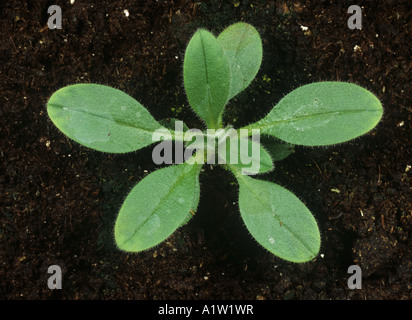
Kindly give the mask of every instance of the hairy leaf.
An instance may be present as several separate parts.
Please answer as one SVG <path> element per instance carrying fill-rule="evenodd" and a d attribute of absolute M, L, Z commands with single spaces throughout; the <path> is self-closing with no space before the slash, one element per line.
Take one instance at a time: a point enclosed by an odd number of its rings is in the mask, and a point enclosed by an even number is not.
<path fill-rule="evenodd" d="M 48 115 L 53 122 L 62 132 L 75 141 L 85 146 L 99 151 L 115 153 L 124 153 L 140 149 L 153 143 L 152 138 L 153 132 L 162 127 L 143 106 L 132 97 L 121 91 L 107 86 L 94 84 L 75 84 L 63 88 L 57 91 L 52 95 L 47 104 Z"/>
<path fill-rule="evenodd" d="M 130 252 L 137 252 L 148 249 L 160 243 L 169 237 L 177 228 L 181 226 L 186 219 L 190 210 L 197 205 L 200 190 L 198 181 L 200 166 L 183 163 L 183 164 L 166 167 L 153 172 L 140 181 L 131 191 L 125 200 L 121 208 L 115 224 L 115 237 L 117 245 L 120 249 Z"/>
<path fill-rule="evenodd" d="M 375 127 L 383 115 L 383 108 L 377 97 L 367 90 L 354 84 L 342 82 L 319 82 L 302 86 L 287 95 L 272 109 L 268 115 L 261 120 L 246 127 L 248 129 L 260 129 L 260 133 L 274 136 L 282 140 L 295 145 L 318 146 L 327 145 L 345 142 L 366 133 Z"/>
<path fill-rule="evenodd" d="M 206 123 L 209 129 L 216 129 L 221 127 L 222 115 L 223 111 L 228 99 L 230 87 L 230 74 L 228 61 L 218 40 L 209 32 L 203 29 L 199 29 L 191 39 L 186 49 L 183 68 L 184 78 L 184 85 L 189 102 L 192 108 Z"/>
<path fill-rule="evenodd" d="M 190 129 L 189 128 L 183 121 L 175 118 L 166 118 L 164 119 L 159 120 L 159 123 L 166 128 L 172 131 L 175 131 L 176 128 L 178 128 L 182 130 L 184 132 Z"/>
<path fill-rule="evenodd" d="M 241 22 L 232 25 L 225 29 L 218 37 L 218 39 L 222 46 L 228 59 L 231 73 L 231 82 L 229 99 L 233 97 L 245 89 L 252 81 L 255 77 L 260 67 L 262 59 L 262 42 L 258 32 L 252 25 Z"/>
<path fill-rule="evenodd" d="M 267 250 L 283 259 L 294 262 L 306 262 L 315 258 L 319 252 L 320 246 L 320 234 L 316 221 L 306 206 L 292 193 L 286 189 L 276 184 L 267 181 L 257 180 L 247 176 L 236 174 L 239 184 L 239 207 L 242 218 L 251 235 Z"/>
<path fill-rule="evenodd" d="M 235 167 L 239 170 L 241 170 L 243 174 L 253 175 L 268 172 L 272 170 L 274 166 L 273 165 L 272 159 L 268 152 L 264 149 L 260 143 L 253 141 L 249 139 L 240 139 L 234 138 L 226 141 L 226 157 L 225 161 Z"/>
<path fill-rule="evenodd" d="M 191 208 L 189 212 L 186 216 L 181 225 L 183 225 L 190 221 L 192 217 L 196 214 L 198 207 L 200 199 L 200 185 L 199 178 L 196 179 L 195 192 L 195 197 L 192 204 Z M 199 169 L 200 171 L 200 166 Z"/>
<path fill-rule="evenodd" d="M 274 162 L 283 160 L 284 159 L 294 152 L 294 145 L 287 143 L 282 142 L 279 140 L 271 136 L 263 136 L 259 138 L 261 139 L 261 145 L 265 148 L 272 158 Z"/>

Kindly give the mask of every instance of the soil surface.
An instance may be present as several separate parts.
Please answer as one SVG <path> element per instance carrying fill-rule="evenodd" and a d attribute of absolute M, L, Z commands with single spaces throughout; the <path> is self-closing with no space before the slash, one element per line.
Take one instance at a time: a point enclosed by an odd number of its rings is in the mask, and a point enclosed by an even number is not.
<path fill-rule="evenodd" d="M 0 3 L 0 299 L 249 299 L 256 300 L 295 299 L 412 299 L 412 245 L 412 157 L 411 138 L 412 116 L 411 93 L 412 87 L 411 36 L 412 16 L 410 1 L 252 1 L 242 0 L 220 1 L 133 1 L 87 1 L 9 0 Z M 189 107 L 182 84 L 182 59 L 186 45 L 197 28 L 203 27 L 217 34 L 231 23 L 245 21 L 255 26 L 263 39 L 263 64 L 254 82 L 229 104 L 227 114 L 234 126 L 239 127 L 265 115 L 280 98 L 300 85 L 323 80 L 349 81 L 361 85 L 376 94 L 384 106 L 384 118 L 372 132 L 348 143 L 325 148 L 295 148 L 295 153 L 276 164 L 275 172 L 259 177 L 281 184 L 296 194 L 311 210 L 319 223 L 322 239 L 321 253 L 312 263 L 294 264 L 281 260 L 262 249 L 248 233 L 240 218 L 237 201 L 238 190 L 233 177 L 219 167 L 206 167 L 201 176 L 201 197 L 199 209 L 194 218 L 165 242 L 153 249 L 139 254 L 129 254 L 116 250 L 112 229 L 118 211 L 129 190 L 147 174 L 157 169 L 151 159 L 151 147 L 131 154 L 111 155 L 87 149 L 67 139 L 49 120 L 45 106 L 53 91 L 70 84 L 89 82 L 105 84 L 122 90 L 139 100 L 156 118 L 177 117 L 193 128 L 201 126 Z M 61 6 L 63 19 L 62 29 L 48 30 L 48 7 L 54 4 Z M 348 10 L 353 3 L 362 7 L 362 29 L 348 29 Z M 50 290 L 47 285 L 51 264 L 62 267 L 62 290 Z M 362 269 L 362 289 L 348 289 L 348 267 L 355 264 Z"/>

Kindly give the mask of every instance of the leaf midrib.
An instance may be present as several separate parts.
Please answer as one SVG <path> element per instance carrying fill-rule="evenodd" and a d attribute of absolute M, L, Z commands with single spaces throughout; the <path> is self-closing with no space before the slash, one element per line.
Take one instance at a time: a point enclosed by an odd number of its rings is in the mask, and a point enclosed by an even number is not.
<path fill-rule="evenodd" d="M 295 121 L 300 121 L 305 120 L 309 118 L 313 118 L 319 116 L 334 114 L 341 114 L 341 115 L 354 113 L 371 112 L 377 112 L 380 110 L 362 109 L 358 109 L 354 110 L 345 110 L 331 111 L 318 113 L 314 113 L 286 119 L 282 119 L 274 121 L 267 122 L 266 117 L 253 124 L 246 126 L 241 129 L 265 129 L 263 128 L 274 126 L 278 124 L 294 122 Z"/>
<path fill-rule="evenodd" d="M 61 104 L 52 103 L 48 105 L 50 106 L 59 108 L 65 111 L 83 113 L 89 115 L 112 122 L 124 127 L 129 127 L 152 134 L 156 131 L 134 125 L 126 122 L 116 120 L 112 118 L 105 117 L 104 115 L 96 113 L 91 112 L 87 112 L 83 110 L 79 109 L 78 110 L 70 109 L 68 107 L 60 105 Z M 158 125 L 160 127 L 155 130 L 162 128 L 162 126 Z"/>
<path fill-rule="evenodd" d="M 200 34 L 200 39 L 202 50 L 204 65 L 206 82 L 207 96 L 206 101 L 207 99 L 207 105 L 209 120 L 210 121 L 209 125 L 211 128 L 215 128 L 215 123 L 213 117 L 211 101 L 210 84 L 208 69 L 207 64 L 208 66 L 206 55 L 205 47 L 202 33 L 200 31 L 199 36 Z"/>

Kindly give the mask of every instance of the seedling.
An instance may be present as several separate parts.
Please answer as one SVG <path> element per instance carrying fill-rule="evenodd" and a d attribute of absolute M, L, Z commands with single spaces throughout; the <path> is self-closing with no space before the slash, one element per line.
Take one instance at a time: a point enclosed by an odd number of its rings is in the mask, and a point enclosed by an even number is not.
<path fill-rule="evenodd" d="M 293 193 L 274 183 L 254 178 L 253 174 L 268 172 L 273 169 L 273 160 L 278 160 L 288 155 L 290 146 L 296 145 L 311 146 L 325 146 L 345 142 L 366 133 L 375 127 L 381 118 L 383 111 L 380 101 L 370 92 L 356 84 L 340 82 L 320 82 L 304 85 L 288 94 L 261 120 L 238 129 L 224 126 L 224 121 L 229 114 L 224 113 L 227 102 L 245 89 L 255 77 L 260 67 L 262 58 L 262 41 L 256 29 L 247 23 L 237 23 L 227 28 L 217 37 L 203 29 L 198 30 L 191 39 L 185 51 L 183 73 L 185 89 L 190 106 L 210 131 L 190 130 L 174 121 L 174 130 L 170 130 L 168 125 L 155 119 L 139 102 L 125 93 L 107 86 L 94 84 L 77 84 L 64 87 L 53 94 L 47 104 L 48 115 L 56 126 L 70 138 L 88 148 L 111 153 L 128 153 L 161 141 L 163 152 L 169 151 L 164 144 L 169 141 L 183 143 L 186 148 L 184 159 L 147 175 L 131 191 L 122 205 L 115 224 L 115 240 L 119 249 L 129 252 L 138 252 L 154 247 L 169 237 L 173 232 L 192 218 L 197 209 L 200 195 L 199 174 L 204 163 L 217 163 L 232 172 L 239 185 L 239 207 L 241 216 L 251 235 L 266 249 L 280 258 L 294 262 L 305 262 L 316 258 L 320 248 L 320 235 L 316 220 L 308 209 Z M 256 132 L 284 143 L 275 145 L 271 156 L 260 143 L 260 136 L 252 137 Z M 241 148 L 230 148 L 242 144 L 252 150 L 251 160 L 258 160 L 258 167 L 251 170 L 250 161 L 244 161 L 250 153 Z M 210 140 L 219 142 L 211 147 Z"/>

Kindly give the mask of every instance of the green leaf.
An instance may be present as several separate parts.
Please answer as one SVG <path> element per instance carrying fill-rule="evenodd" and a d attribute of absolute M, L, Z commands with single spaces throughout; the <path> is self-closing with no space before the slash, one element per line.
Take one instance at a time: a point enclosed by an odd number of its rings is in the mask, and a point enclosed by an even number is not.
<path fill-rule="evenodd" d="M 251 175 L 263 173 L 271 171 L 274 168 L 272 159 L 268 152 L 264 149 L 260 143 L 245 138 L 243 139 L 232 138 L 234 139 L 226 139 L 226 157 L 225 162 L 230 164 L 240 170 L 245 174 Z"/>
<path fill-rule="evenodd" d="M 254 179 L 250 177 L 236 174 L 239 184 L 239 205 L 241 216 L 247 228 L 251 234 L 265 249 L 279 257 L 286 260 L 299 263 L 310 261 L 316 257 L 320 248 L 320 234 L 316 221 L 306 206 L 292 193 L 286 189 L 274 183 Z"/>
<path fill-rule="evenodd" d="M 229 62 L 231 77 L 231 84 L 229 98 L 230 99 L 245 89 L 252 81 L 255 77 L 260 67 L 262 59 L 262 42 L 259 34 L 255 28 L 251 25 L 246 23 L 240 22 L 232 25 L 225 29 L 218 37 L 218 39 L 222 46 Z"/>
<path fill-rule="evenodd" d="M 221 127 L 222 115 L 225 106 L 228 100 L 230 85 L 230 76 L 229 65 L 223 50 L 218 40 L 208 31 L 200 29 L 194 35 L 191 39 L 186 49 L 183 68 L 184 78 L 184 85 L 189 102 L 192 108 L 206 123 L 209 129 L 216 129 Z"/>
<path fill-rule="evenodd" d="M 367 90 L 357 85 L 343 82 L 319 82 L 302 86 L 287 95 L 261 120 L 244 128 L 247 129 L 260 129 L 260 133 L 274 136 L 286 142 L 297 145 L 316 146 L 330 145 L 345 142 L 366 133 L 375 127 L 382 117 L 383 109 L 381 104 L 377 97 Z"/>
<path fill-rule="evenodd" d="M 167 118 L 159 120 L 159 123 L 166 128 L 172 131 L 175 131 L 176 127 L 176 123 L 179 123 L 177 124 L 178 128 L 180 126 L 179 122 L 181 123 L 182 127 L 183 128 L 181 128 L 183 132 L 185 132 L 190 129 L 189 128 L 184 122 L 178 119 L 174 118 Z"/>
<path fill-rule="evenodd" d="M 52 121 L 62 132 L 75 141 L 89 148 L 104 152 L 119 153 L 131 152 L 152 144 L 152 135 L 154 131 L 162 127 L 143 106 L 132 97 L 121 91 L 107 86 L 94 84 L 75 84 L 63 88 L 57 91 L 52 95 L 47 104 L 47 112 Z"/>
<path fill-rule="evenodd" d="M 118 247 L 124 251 L 133 252 L 137 252 L 148 249 L 159 244 L 170 236 L 176 229 L 182 225 L 193 206 L 197 205 L 200 189 L 198 180 L 199 176 L 200 166 L 185 163 L 163 168 L 153 172 L 147 176 L 134 187 L 125 200 L 121 208 L 115 224 L 115 239 Z"/>
<path fill-rule="evenodd" d="M 191 208 L 189 212 L 186 216 L 181 225 L 188 223 L 197 211 L 200 199 L 200 183 L 198 177 L 196 180 L 195 193 L 195 197 L 192 204 Z M 199 171 L 201 167 L 199 165 Z"/>
<path fill-rule="evenodd" d="M 275 138 L 271 136 L 262 136 L 264 137 L 260 137 L 261 141 L 261 145 L 265 148 L 272 158 L 272 161 L 276 162 L 284 159 L 294 152 L 294 145 L 287 143 L 282 142 Z"/>

